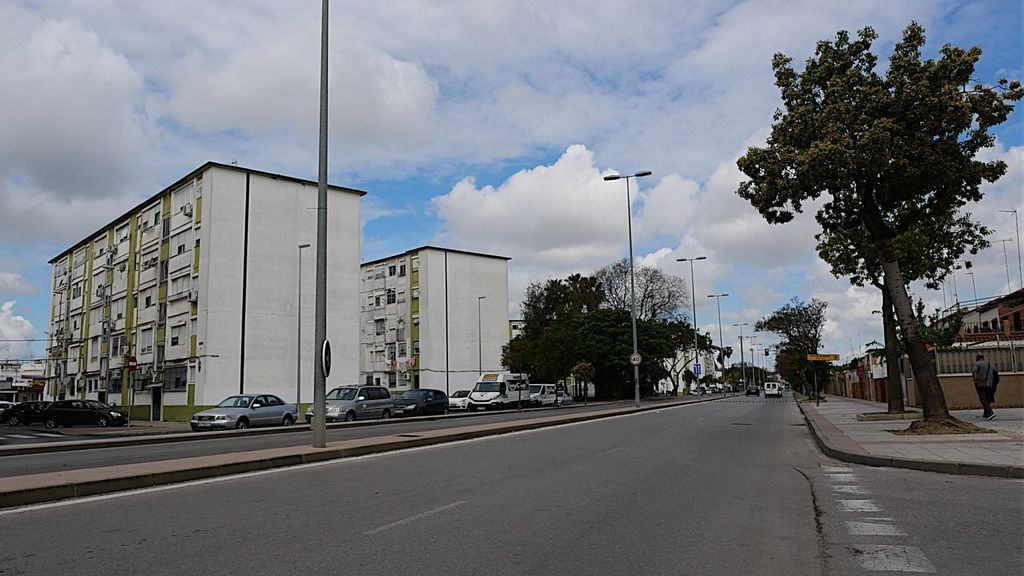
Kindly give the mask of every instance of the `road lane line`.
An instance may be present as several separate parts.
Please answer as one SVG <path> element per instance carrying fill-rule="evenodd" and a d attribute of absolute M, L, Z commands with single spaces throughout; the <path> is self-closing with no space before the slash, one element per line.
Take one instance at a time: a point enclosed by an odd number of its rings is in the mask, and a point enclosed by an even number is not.
<path fill-rule="evenodd" d="M 852 468 L 848 467 L 834 466 L 827 466 L 823 465 L 822 470 L 827 473 L 851 473 L 853 472 Z"/>
<path fill-rule="evenodd" d="M 598 454 L 598 457 L 610 454 L 621 449 L 621 447 L 617 447 L 609 450 L 607 450 Z"/>
<path fill-rule="evenodd" d="M 932 573 L 937 571 L 919 548 L 911 546 L 887 545 L 861 545 L 856 548 L 860 555 L 862 567 L 866 570 L 873 571 Z"/>
<path fill-rule="evenodd" d="M 843 473 L 829 473 L 825 475 L 828 480 L 835 482 L 854 482 L 858 480 L 854 474 Z"/>
<path fill-rule="evenodd" d="M 908 534 L 896 525 L 877 522 L 870 522 L 846 521 L 848 533 L 852 535 L 871 536 L 905 536 Z"/>
<path fill-rule="evenodd" d="M 375 529 L 363 532 L 364 535 L 372 535 L 401 526 L 422 518 L 426 517 L 451 509 L 466 503 L 465 501 L 457 501 L 452 503 L 430 510 L 384 525 Z"/>
<path fill-rule="evenodd" d="M 855 494 L 860 495 L 869 495 L 872 493 L 863 487 L 858 485 L 836 485 L 832 487 L 833 491 L 839 493 Z"/>
<path fill-rule="evenodd" d="M 44 437 L 61 438 L 65 437 L 64 435 L 60 434 L 50 433 L 38 432 L 34 434 L 37 436 Z"/>
<path fill-rule="evenodd" d="M 36 437 L 31 435 L 15 434 L 8 434 L 5 436 L 9 438 L 28 439 L 32 439 Z"/>
<path fill-rule="evenodd" d="M 839 500 L 839 502 L 842 507 L 844 512 L 878 512 L 882 510 L 871 500 Z"/>

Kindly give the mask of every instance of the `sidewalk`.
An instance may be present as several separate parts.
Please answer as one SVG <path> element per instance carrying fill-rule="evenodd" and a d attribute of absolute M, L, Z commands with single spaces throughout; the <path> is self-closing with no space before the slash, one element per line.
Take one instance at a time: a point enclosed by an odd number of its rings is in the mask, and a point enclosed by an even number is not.
<path fill-rule="evenodd" d="M 822 450 L 828 455 L 841 460 L 869 465 L 898 467 L 949 473 L 1024 478 L 1024 408 L 1001 408 L 995 420 L 985 421 L 980 418 L 980 410 L 962 410 L 950 411 L 954 417 L 994 432 L 983 434 L 927 435 L 896 435 L 888 431 L 908 429 L 911 420 L 857 421 L 857 414 L 887 411 L 887 404 L 834 396 L 830 396 L 817 408 L 813 402 L 799 403 Z"/>

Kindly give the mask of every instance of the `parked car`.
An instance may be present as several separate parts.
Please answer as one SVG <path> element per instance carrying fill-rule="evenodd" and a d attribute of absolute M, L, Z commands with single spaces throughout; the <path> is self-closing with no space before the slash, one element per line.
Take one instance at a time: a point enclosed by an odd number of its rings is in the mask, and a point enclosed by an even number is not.
<path fill-rule="evenodd" d="M 557 390 L 557 399 L 556 404 L 562 406 L 567 406 L 573 404 L 573 397 L 567 393 L 563 390 Z"/>
<path fill-rule="evenodd" d="M 41 419 L 47 428 L 55 428 L 59 426 L 70 427 L 77 425 L 90 425 L 100 427 L 127 425 L 127 414 L 108 405 L 94 400 L 76 400 L 59 400 L 48 405 L 40 413 Z"/>
<path fill-rule="evenodd" d="M 467 410 L 468 408 L 470 390 L 460 390 L 455 392 L 448 398 L 449 406 L 449 410 Z"/>
<path fill-rule="evenodd" d="M 8 410 L 16 406 L 16 403 L 8 401 L 0 401 L 0 418 L 3 418 L 7 410 Z"/>
<path fill-rule="evenodd" d="M 195 414 L 191 419 L 190 424 L 193 431 L 224 429 L 241 429 L 258 426 L 291 425 L 297 420 L 297 409 L 295 405 L 286 403 L 280 398 L 271 394 L 242 394 L 228 397 L 213 408 Z"/>
<path fill-rule="evenodd" d="M 353 421 L 359 419 L 390 418 L 394 411 L 394 402 L 388 390 L 381 386 L 345 386 L 332 389 L 327 394 L 326 422 L 343 421 Z M 305 421 L 310 424 L 314 414 L 312 406 L 305 412 Z"/>
<path fill-rule="evenodd" d="M 533 406 L 545 406 L 554 405 L 556 397 L 555 384 L 531 384 L 529 387 L 529 403 Z"/>
<path fill-rule="evenodd" d="M 12 426 L 19 426 L 43 421 L 42 412 L 52 402 L 44 401 L 33 401 L 29 402 L 23 402 L 5 410 L 0 418 Z"/>
<path fill-rule="evenodd" d="M 746 388 L 746 396 L 760 396 L 760 390 L 758 387 L 754 386 L 750 386 Z"/>
<path fill-rule="evenodd" d="M 394 412 L 396 416 L 418 416 L 432 414 L 446 414 L 448 411 L 449 399 L 443 391 L 431 389 L 418 389 L 406 391 L 394 401 Z"/>

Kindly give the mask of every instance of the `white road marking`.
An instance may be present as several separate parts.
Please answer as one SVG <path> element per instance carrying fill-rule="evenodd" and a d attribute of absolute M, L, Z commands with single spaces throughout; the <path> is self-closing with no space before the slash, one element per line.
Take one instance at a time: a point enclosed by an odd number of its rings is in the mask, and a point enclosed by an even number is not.
<path fill-rule="evenodd" d="M 877 536 L 906 536 L 907 534 L 897 526 L 890 524 L 875 522 L 868 522 L 846 521 L 848 533 L 852 535 Z"/>
<path fill-rule="evenodd" d="M 64 437 L 64 435 L 51 433 L 38 432 L 34 434 L 37 436 L 44 437 L 51 437 L 53 438 Z"/>
<path fill-rule="evenodd" d="M 839 500 L 839 502 L 842 507 L 844 512 L 878 512 L 882 510 L 871 500 Z"/>
<path fill-rule="evenodd" d="M 36 437 L 31 435 L 15 434 L 9 434 L 5 436 L 10 438 L 27 439 L 31 439 Z"/>
<path fill-rule="evenodd" d="M 363 532 L 364 535 L 372 535 L 394 528 L 404 525 L 419 519 L 451 509 L 466 503 L 465 501 L 458 501 L 430 510 L 426 511 L 368 531 Z"/>
<path fill-rule="evenodd" d="M 825 475 L 827 479 L 828 479 L 834 482 L 853 482 L 857 481 L 855 474 L 841 473 L 830 473 Z"/>
<path fill-rule="evenodd" d="M 621 449 L 621 447 L 618 447 L 607 450 L 598 454 L 599 457 L 602 456 L 609 454 Z"/>
<path fill-rule="evenodd" d="M 861 563 L 864 570 L 881 571 L 930 573 L 936 572 L 934 567 L 919 548 L 911 546 L 885 545 L 862 545 L 857 547 L 861 554 Z"/>
<path fill-rule="evenodd" d="M 501 434 L 453 441 L 345 458 L 340 458 L 285 467 L 210 478 L 112 493 L 63 500 L 14 508 L 0 509 L 0 517 L 15 514 L 62 507 L 94 502 L 217 483 L 272 474 L 278 474 L 325 466 L 342 466 L 366 460 L 388 457 L 413 452 L 440 449 L 465 444 L 501 440 L 520 435 L 534 434 L 559 428 L 582 426 L 600 422 L 643 415 L 650 412 L 640 412 L 533 429 L 517 431 Z M 702 403 L 688 403 L 664 408 L 669 409 L 703 405 Z"/>
<path fill-rule="evenodd" d="M 832 486 L 833 492 L 843 493 L 865 495 L 871 494 L 872 493 L 862 486 L 856 485 L 837 485 Z"/>
<path fill-rule="evenodd" d="M 848 467 L 834 466 L 822 466 L 822 471 L 829 473 L 852 473 L 853 469 Z"/>

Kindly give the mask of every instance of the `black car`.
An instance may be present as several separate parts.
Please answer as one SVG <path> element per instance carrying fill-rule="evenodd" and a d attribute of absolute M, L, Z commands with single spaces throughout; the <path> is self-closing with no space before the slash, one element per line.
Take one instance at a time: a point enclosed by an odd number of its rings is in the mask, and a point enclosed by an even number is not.
<path fill-rule="evenodd" d="M 752 386 L 746 388 L 746 396 L 760 396 L 760 392 L 759 388 Z"/>
<path fill-rule="evenodd" d="M 42 411 L 52 403 L 45 401 L 31 401 L 29 402 L 23 402 L 5 410 L 2 417 L 4 421 L 13 426 L 17 426 L 29 424 L 36 422 L 42 422 Z"/>
<path fill-rule="evenodd" d="M 448 397 L 443 391 L 430 389 L 418 389 L 407 391 L 394 400 L 394 412 L 396 416 L 418 416 L 432 414 L 448 414 Z"/>
<path fill-rule="evenodd" d="M 47 428 L 55 428 L 59 426 L 70 427 L 77 425 L 88 425 L 100 427 L 113 426 L 122 426 L 127 424 L 127 414 L 100 402 L 93 400 L 75 400 L 62 400 L 54 402 L 44 409 L 41 413 L 42 420 Z"/>

